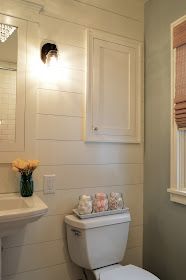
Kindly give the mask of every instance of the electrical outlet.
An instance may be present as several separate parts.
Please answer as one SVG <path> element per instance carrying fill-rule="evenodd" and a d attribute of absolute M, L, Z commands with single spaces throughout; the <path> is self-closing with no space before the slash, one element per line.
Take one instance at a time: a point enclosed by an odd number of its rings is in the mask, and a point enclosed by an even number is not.
<path fill-rule="evenodd" d="M 55 179 L 56 175 L 54 174 L 50 174 L 52 175 L 44 175 L 43 178 L 43 190 L 45 194 L 54 194 L 55 192 Z"/>

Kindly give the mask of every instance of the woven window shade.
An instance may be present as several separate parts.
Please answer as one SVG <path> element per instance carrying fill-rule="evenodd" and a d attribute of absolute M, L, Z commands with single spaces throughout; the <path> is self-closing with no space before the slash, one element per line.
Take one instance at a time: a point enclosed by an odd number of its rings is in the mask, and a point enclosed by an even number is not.
<path fill-rule="evenodd" d="M 178 128 L 186 128 L 186 21 L 185 21 L 175 27 L 173 31 L 173 47 L 176 48 L 176 69 L 175 90 L 175 98 L 174 103 L 175 103 L 174 107 L 175 111 L 175 120 L 177 124 Z"/>

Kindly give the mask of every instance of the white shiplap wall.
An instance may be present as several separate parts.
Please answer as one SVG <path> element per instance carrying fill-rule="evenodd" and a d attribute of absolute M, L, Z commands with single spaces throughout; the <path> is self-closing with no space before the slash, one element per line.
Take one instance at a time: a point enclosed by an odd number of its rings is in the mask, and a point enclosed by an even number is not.
<path fill-rule="evenodd" d="M 48 39 L 56 42 L 63 58 L 63 68 L 60 73 L 62 78 L 64 71 L 68 73 L 68 79 L 61 78 L 58 82 L 40 81 L 36 95 L 37 102 L 36 117 L 36 125 L 37 129 L 35 138 L 37 149 L 37 156 L 41 162 L 40 166 L 35 173 L 35 190 L 50 208 L 47 216 L 36 222 L 29 225 L 13 236 L 3 240 L 3 280 L 75 280 L 83 278 L 81 270 L 71 263 L 67 251 L 64 224 L 64 215 L 70 213 L 77 201 L 78 196 L 83 193 L 93 194 L 99 191 L 109 192 L 114 191 L 124 192 L 125 204 L 130 207 L 132 218 L 128 246 L 124 262 L 142 265 L 143 200 L 143 144 L 84 143 L 82 139 L 83 131 L 83 105 L 85 94 L 85 28 L 89 27 L 143 41 L 143 1 L 133 0 L 119 0 L 115 1 L 109 0 L 100 1 L 94 0 L 57 0 L 53 1 L 45 0 L 45 10 L 41 13 L 39 30 L 41 42 Z M 1 192 L 18 191 L 18 180 L 7 165 L 0 165 L 0 184 Z M 43 174 L 56 174 L 56 193 L 52 195 L 43 195 L 42 178 Z"/>

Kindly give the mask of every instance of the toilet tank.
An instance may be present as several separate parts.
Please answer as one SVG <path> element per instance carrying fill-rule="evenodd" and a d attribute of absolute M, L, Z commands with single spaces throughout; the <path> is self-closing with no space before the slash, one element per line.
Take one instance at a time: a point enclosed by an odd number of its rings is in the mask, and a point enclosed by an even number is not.
<path fill-rule="evenodd" d="M 113 264 L 120 262 L 123 258 L 125 251 L 127 243 L 129 227 L 129 223 L 131 220 L 129 211 L 126 213 L 118 214 L 92 218 L 86 219 L 80 219 L 73 215 L 69 215 L 65 217 L 65 222 L 67 226 L 67 236 L 68 248 L 70 256 L 73 262 L 82 267 L 90 270 Z"/>

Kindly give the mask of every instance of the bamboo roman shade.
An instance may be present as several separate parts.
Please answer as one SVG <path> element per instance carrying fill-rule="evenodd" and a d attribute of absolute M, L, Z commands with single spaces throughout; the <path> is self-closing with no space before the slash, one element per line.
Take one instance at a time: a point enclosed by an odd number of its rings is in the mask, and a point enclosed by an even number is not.
<path fill-rule="evenodd" d="M 173 32 L 173 46 L 176 50 L 176 54 L 175 81 L 175 101 L 174 99 L 175 107 L 175 120 L 177 124 L 178 128 L 186 128 L 186 21 L 185 21 L 174 27 Z"/>

